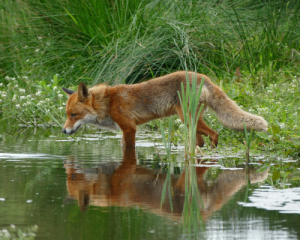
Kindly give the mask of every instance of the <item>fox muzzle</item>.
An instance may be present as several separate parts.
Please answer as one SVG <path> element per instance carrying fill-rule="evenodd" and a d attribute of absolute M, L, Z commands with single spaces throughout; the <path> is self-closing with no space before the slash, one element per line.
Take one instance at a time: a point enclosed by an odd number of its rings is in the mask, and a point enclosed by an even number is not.
<path fill-rule="evenodd" d="M 62 131 L 62 133 L 70 135 L 76 132 L 80 127 L 79 125 L 76 129 L 67 129 L 63 128 Z"/>

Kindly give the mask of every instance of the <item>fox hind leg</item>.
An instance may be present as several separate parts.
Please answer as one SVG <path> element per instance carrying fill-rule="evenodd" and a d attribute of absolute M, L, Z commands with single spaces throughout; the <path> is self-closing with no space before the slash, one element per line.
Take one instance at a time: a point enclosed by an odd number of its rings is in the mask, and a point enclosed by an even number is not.
<path fill-rule="evenodd" d="M 202 136 L 202 135 L 197 132 L 196 137 L 196 145 L 200 147 L 203 147 L 205 142 L 203 137 Z"/>
<path fill-rule="evenodd" d="M 218 143 L 218 133 L 214 130 L 207 126 L 207 125 L 204 121 L 202 117 L 203 116 L 200 116 L 197 124 L 197 141 L 201 141 L 201 139 L 202 137 L 202 140 L 204 145 L 204 141 L 202 136 L 201 135 L 208 136 L 210 137 L 211 144 L 211 148 L 217 147 Z M 200 139 L 198 136 L 199 134 L 200 136 L 201 137 Z"/>
<path fill-rule="evenodd" d="M 201 134 L 201 132 L 200 134 L 197 130 L 196 139 L 196 145 L 200 147 L 203 147 L 204 143 L 204 140 Z M 180 118 L 183 123 L 184 121 L 184 120 L 182 108 L 181 106 L 178 106 L 176 109 L 177 114 Z"/>
<path fill-rule="evenodd" d="M 213 148 L 217 146 L 218 142 L 218 133 L 212 129 L 207 126 L 203 119 L 201 115 L 200 116 L 198 120 L 197 126 L 196 143 L 199 147 L 203 147 L 204 143 L 204 140 L 202 135 L 207 136 L 209 136 L 211 141 L 211 147 Z M 177 106 L 176 109 L 176 111 L 183 123 L 184 121 L 182 108 L 181 106 Z"/>

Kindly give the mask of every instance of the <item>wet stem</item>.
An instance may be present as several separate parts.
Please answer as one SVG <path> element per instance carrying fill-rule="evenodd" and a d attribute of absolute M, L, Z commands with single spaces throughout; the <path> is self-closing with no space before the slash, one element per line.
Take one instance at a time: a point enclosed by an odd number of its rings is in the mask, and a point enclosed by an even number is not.
<path fill-rule="evenodd" d="M 250 159 L 249 156 L 249 152 L 252 139 L 252 136 L 253 130 L 252 128 L 250 133 L 247 132 L 247 129 L 245 123 L 243 123 L 244 127 L 245 135 L 245 149 L 246 157 L 245 161 L 246 159 L 246 164 L 249 164 Z"/>

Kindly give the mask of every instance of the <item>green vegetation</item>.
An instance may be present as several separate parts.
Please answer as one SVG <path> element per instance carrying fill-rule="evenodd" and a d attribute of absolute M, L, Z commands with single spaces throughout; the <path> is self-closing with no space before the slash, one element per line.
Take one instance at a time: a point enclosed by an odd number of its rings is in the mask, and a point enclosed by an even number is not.
<path fill-rule="evenodd" d="M 195 157 L 196 142 L 197 126 L 198 120 L 203 108 L 202 104 L 199 109 L 199 103 L 202 89 L 204 82 L 203 78 L 198 90 L 196 72 L 192 79 L 192 84 L 190 85 L 187 69 L 186 72 L 186 90 L 183 85 L 185 84 L 181 83 L 181 93 L 178 93 L 183 113 L 183 119 L 185 143 L 185 155 L 186 159 L 188 156 L 191 158 Z"/>
<path fill-rule="evenodd" d="M 255 1 L 251 0 L 219 1 L 128 0 L 76 0 L 72 1 L 60 0 L 47 1 L 39 0 L 11 1 L 5 0 L 0 3 L 1 14 L 0 37 L 3 47 L 1 51 L 1 75 L 32 75 L 39 78 L 52 76 L 59 73 L 64 84 L 76 83 L 80 79 L 92 84 L 101 81 L 112 83 L 134 82 L 151 77 L 152 72 L 155 76 L 168 72 L 184 68 L 185 59 L 188 59 L 187 66 L 191 70 L 196 65 L 199 72 L 220 76 L 233 74 L 238 67 L 255 75 L 262 69 L 268 69 L 270 76 L 264 82 L 272 79 L 272 73 L 283 68 L 296 66 L 299 55 L 299 13 L 300 3 L 296 1 Z"/>
<path fill-rule="evenodd" d="M 60 0 L 47 1 L 41 0 L 5 0 L 0 2 L 0 106 L 3 119 L 13 120 L 16 124 L 35 126 L 39 125 L 60 126 L 64 121 L 64 104 L 66 99 L 59 87 L 64 86 L 75 89 L 80 80 L 91 85 L 100 82 L 112 84 L 137 82 L 178 70 L 185 69 L 185 62 L 190 70 L 207 74 L 233 99 L 246 110 L 264 117 L 270 124 L 268 135 L 263 133 L 255 133 L 252 140 L 251 151 L 255 149 L 273 153 L 298 156 L 300 151 L 300 137 L 298 113 L 300 104 L 299 88 L 300 82 L 299 73 L 300 43 L 299 39 L 300 21 L 300 1 L 261 1 L 247 0 L 221 1 L 127 0 L 76 0 L 72 1 Z M 210 126 L 220 132 L 220 146 L 240 146 L 243 142 L 243 134 L 224 129 L 212 114 L 207 114 L 206 120 Z M 176 119 L 172 143 L 184 140 L 182 126 Z M 158 128 L 159 122 L 152 122 L 148 126 Z"/>

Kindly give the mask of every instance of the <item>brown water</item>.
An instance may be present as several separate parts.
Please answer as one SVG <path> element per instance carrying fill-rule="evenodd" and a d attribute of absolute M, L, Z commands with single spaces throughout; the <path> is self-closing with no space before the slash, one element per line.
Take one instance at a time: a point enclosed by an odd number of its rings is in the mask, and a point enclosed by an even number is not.
<path fill-rule="evenodd" d="M 162 162 L 156 151 L 164 152 L 162 145 L 156 142 L 156 149 L 152 143 L 155 135 L 139 135 L 136 149 L 128 149 L 122 153 L 120 145 L 121 134 L 94 133 L 73 139 L 62 136 L 59 129 L 41 129 L 37 131 L 28 129 L 20 132 L 3 132 L 0 139 L 0 239 L 12 239 L 17 236 L 21 239 L 166 239 L 183 239 L 194 238 L 195 235 L 187 234 L 183 225 L 182 213 L 185 199 L 185 176 L 188 172 L 183 160 L 183 148 L 173 148 L 172 161 Z M 267 184 L 267 179 L 271 166 L 258 170 L 261 164 L 269 162 L 262 155 L 252 159 L 253 163 L 250 169 L 250 177 L 251 185 L 246 186 L 246 174 L 242 163 L 232 164 L 228 167 L 229 162 L 239 162 L 240 156 L 225 156 L 216 153 L 205 160 L 194 165 L 195 177 L 202 200 L 201 213 L 204 222 L 200 224 L 197 239 L 300 239 L 300 190 L 299 186 L 282 189 L 277 189 Z M 171 194 L 166 193 L 166 199 L 161 206 L 163 188 L 168 172 L 170 176 L 169 183 Z M 291 164 L 300 164 L 298 159 Z M 170 205 L 171 196 L 173 211 Z"/>

